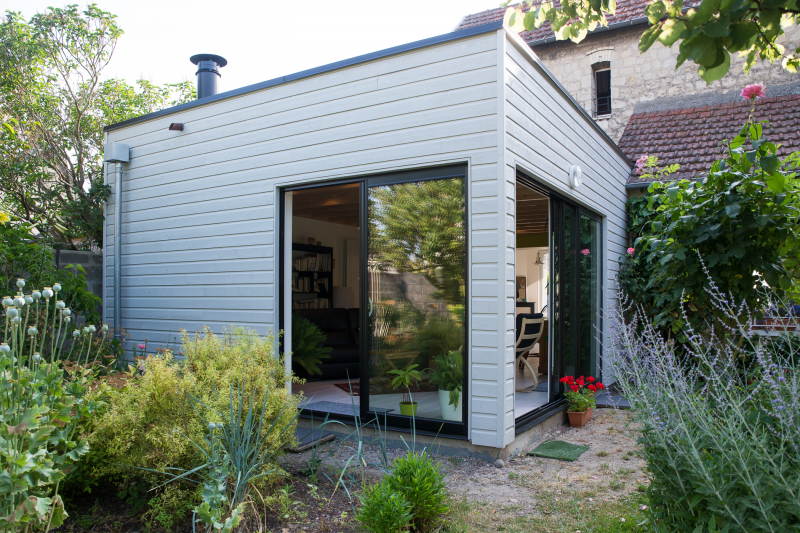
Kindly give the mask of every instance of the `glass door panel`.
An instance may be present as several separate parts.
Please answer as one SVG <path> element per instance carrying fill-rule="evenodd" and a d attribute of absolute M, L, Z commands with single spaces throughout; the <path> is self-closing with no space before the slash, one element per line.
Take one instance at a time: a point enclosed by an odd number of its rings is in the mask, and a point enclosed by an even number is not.
<path fill-rule="evenodd" d="M 409 418 L 413 414 L 419 419 L 462 422 L 465 411 L 465 300 L 466 260 L 465 179 L 460 177 L 370 186 L 367 195 L 367 284 L 368 312 L 367 411 Z"/>
<path fill-rule="evenodd" d="M 576 357 L 577 337 L 575 327 L 577 322 L 576 295 L 577 285 L 576 280 L 578 268 L 576 261 L 575 241 L 578 234 L 577 219 L 577 210 L 572 206 L 565 204 L 563 208 L 564 213 L 563 228 L 562 289 L 563 294 L 562 305 L 562 330 L 564 334 L 562 342 L 563 348 L 563 376 L 575 376 L 578 370 Z"/>
<path fill-rule="evenodd" d="M 597 370 L 600 331 L 599 330 L 600 308 L 599 273 L 600 259 L 600 222 L 582 212 L 580 218 L 580 255 L 579 304 L 580 322 L 579 345 L 579 374 L 596 376 Z"/>

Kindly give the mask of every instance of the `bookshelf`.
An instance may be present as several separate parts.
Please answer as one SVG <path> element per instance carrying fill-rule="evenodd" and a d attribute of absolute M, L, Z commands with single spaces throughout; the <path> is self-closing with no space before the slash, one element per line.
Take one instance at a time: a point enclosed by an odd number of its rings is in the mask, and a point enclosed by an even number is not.
<path fill-rule="evenodd" d="M 307 309 L 328 308 L 332 307 L 333 265 L 333 248 L 299 243 L 292 243 L 292 309 Z"/>

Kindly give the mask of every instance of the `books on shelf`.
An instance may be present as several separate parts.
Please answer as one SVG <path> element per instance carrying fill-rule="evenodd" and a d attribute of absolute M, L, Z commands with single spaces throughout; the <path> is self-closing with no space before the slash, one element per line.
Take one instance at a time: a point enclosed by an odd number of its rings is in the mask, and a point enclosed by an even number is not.
<path fill-rule="evenodd" d="M 331 254 L 320 254 L 312 253 L 307 255 L 303 258 L 294 259 L 293 269 L 297 271 L 332 271 L 332 259 Z"/>
<path fill-rule="evenodd" d="M 329 292 L 330 288 L 330 279 L 328 278 L 314 279 L 297 275 L 293 275 L 292 280 L 292 292 L 303 292 L 307 293 L 318 292 Z"/>
<path fill-rule="evenodd" d="M 330 307 L 330 300 L 323 298 L 321 299 L 315 299 L 299 301 L 293 301 L 293 309 L 322 309 Z"/>

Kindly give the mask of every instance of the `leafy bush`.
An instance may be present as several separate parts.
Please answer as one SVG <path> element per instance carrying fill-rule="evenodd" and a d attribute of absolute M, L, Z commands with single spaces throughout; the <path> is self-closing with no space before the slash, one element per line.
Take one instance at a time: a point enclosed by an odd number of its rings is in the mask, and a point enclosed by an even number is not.
<path fill-rule="evenodd" d="M 310 375 L 321 375 L 322 373 L 318 366 L 324 360 L 330 358 L 329 352 L 333 349 L 322 346 L 326 339 L 325 334 L 314 324 L 297 313 L 292 313 L 292 362 L 300 365 Z"/>
<path fill-rule="evenodd" d="M 264 404 L 257 402 L 255 415 L 265 419 L 260 431 L 268 444 L 280 450 L 294 439 L 293 430 L 280 434 L 269 432 L 269 424 L 276 420 L 279 427 L 292 426 L 298 400 L 285 387 L 285 372 L 282 359 L 274 356 L 275 339 L 271 335 L 263 338 L 246 329 L 234 329 L 219 336 L 206 329 L 202 334 L 184 335 L 181 349 L 186 359 L 176 360 L 169 351 L 157 356 L 150 356 L 140 362 L 141 369 L 131 368 L 131 376 L 126 387 L 119 391 L 105 384 L 97 393 L 108 396 L 108 409 L 98 418 L 90 435 L 91 455 L 102 454 L 103 459 L 96 461 L 97 469 L 81 475 L 99 478 L 107 477 L 131 480 L 142 477 L 151 486 L 161 485 L 168 479 L 162 474 L 172 468 L 189 470 L 206 463 L 208 450 L 192 443 L 203 443 L 208 420 L 221 423 L 230 408 L 230 384 L 239 383 L 246 397 L 267 398 Z"/>
<path fill-rule="evenodd" d="M 148 504 L 149 508 L 144 517 L 150 531 L 157 525 L 167 531 L 176 531 L 180 517 L 186 516 L 192 509 L 199 498 L 197 491 L 190 491 L 176 484 L 165 486 L 156 496 L 149 499 Z"/>
<path fill-rule="evenodd" d="M 56 270 L 53 254 L 53 249 L 44 238 L 31 235 L 32 227 L 27 224 L 8 221 L 0 224 L 0 289 L 4 295 L 11 294 L 16 290 L 15 283 L 17 278 L 26 278 L 27 285 L 40 288 L 58 283 L 62 286 L 65 305 L 85 318 L 86 323 L 99 323 L 101 318 L 96 308 L 102 301 L 89 291 L 85 277 L 85 270 L 79 265 L 67 265 L 61 270 Z"/>
<path fill-rule="evenodd" d="M 710 281 L 706 293 L 725 326 L 718 328 L 709 325 L 710 334 L 699 335 L 688 326 L 687 342 L 682 351 L 664 338 L 641 308 L 615 310 L 610 318 L 612 336 L 606 347 L 605 361 L 625 396 L 630 400 L 642 429 L 640 441 L 651 482 L 647 492 L 655 530 L 666 532 L 723 531 L 734 532 L 776 532 L 793 530 L 800 521 L 800 426 L 796 417 L 800 403 L 800 343 L 795 333 L 776 338 L 754 335 L 751 329 L 755 316 L 746 304 L 740 304 Z"/>
<path fill-rule="evenodd" d="M 410 450 L 405 457 L 396 458 L 393 463 L 391 473 L 381 483 L 388 485 L 388 490 L 402 495 L 411 504 L 411 509 L 413 529 L 420 532 L 434 531 L 443 521 L 445 516 L 449 509 L 446 504 L 447 498 L 446 485 L 444 481 L 444 475 L 440 472 L 438 463 L 434 463 L 428 452 L 415 453 Z"/>
<path fill-rule="evenodd" d="M 363 496 L 359 496 L 361 507 L 356 515 L 357 519 L 365 529 L 371 533 L 399 533 L 405 531 L 412 519 L 412 506 L 402 493 L 393 490 L 388 483 L 384 482 L 369 487 Z"/>
<path fill-rule="evenodd" d="M 800 191 L 796 174 L 800 161 L 800 152 L 793 153 L 782 160 L 777 156 L 778 146 L 764 139 L 763 128 L 768 122 L 755 123 L 751 118 L 736 137 L 725 145 L 725 158 L 713 163 L 707 175 L 696 181 L 685 180 L 650 184 L 648 202 L 650 227 L 635 243 L 639 261 L 646 261 L 649 278 L 643 291 L 632 293 L 634 300 L 653 301 L 654 326 L 669 329 L 678 336 L 680 342 L 686 342 L 685 313 L 696 329 L 705 327 L 705 319 L 725 320 L 706 292 L 712 282 L 724 293 L 731 293 L 758 313 L 764 306 L 757 288 L 761 277 L 772 287 L 781 290 L 792 289 L 793 270 L 796 276 L 800 245 L 797 221 L 800 216 Z"/>
<path fill-rule="evenodd" d="M 90 415 L 98 405 L 85 396 L 93 373 L 89 367 L 95 362 L 96 354 L 91 349 L 94 326 L 68 333 L 71 313 L 62 302 L 54 301 L 61 289 L 60 285 L 23 295 L 25 280 L 18 280 L 19 293 L 13 298 L 5 297 L 2 303 L 5 316 L 4 341 L 0 346 L 0 530 L 12 532 L 58 527 L 67 516 L 58 488 L 68 469 L 88 451 L 86 443 L 76 432 L 78 421 Z M 67 353 L 77 349 L 80 354 L 68 371 L 64 364 Z"/>

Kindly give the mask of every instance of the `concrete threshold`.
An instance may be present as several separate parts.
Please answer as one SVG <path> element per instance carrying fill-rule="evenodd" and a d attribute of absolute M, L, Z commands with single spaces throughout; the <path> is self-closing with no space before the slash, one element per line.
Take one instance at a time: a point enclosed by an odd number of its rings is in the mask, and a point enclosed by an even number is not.
<path fill-rule="evenodd" d="M 517 435 L 513 441 L 502 449 L 476 445 L 463 438 L 453 438 L 444 436 L 414 435 L 410 432 L 393 430 L 380 430 L 370 427 L 362 428 L 364 444 L 378 446 L 381 433 L 388 449 L 415 449 L 419 451 L 425 449 L 433 453 L 450 456 L 482 459 L 493 463 L 500 459 L 505 461 L 525 451 L 544 434 L 552 428 L 564 424 L 567 420 L 565 409 L 557 411 L 539 423 Z M 328 422 L 323 431 L 332 433 L 340 440 L 348 439 L 353 441 L 357 440 L 354 423 Z M 298 428 L 310 429 L 322 426 L 322 420 L 301 417 L 297 419 Z"/>

